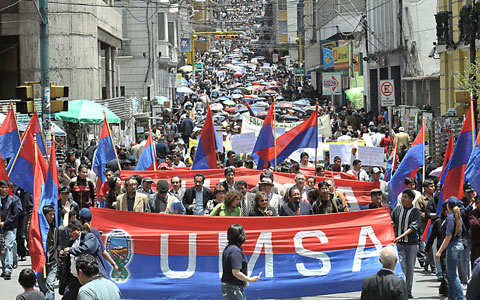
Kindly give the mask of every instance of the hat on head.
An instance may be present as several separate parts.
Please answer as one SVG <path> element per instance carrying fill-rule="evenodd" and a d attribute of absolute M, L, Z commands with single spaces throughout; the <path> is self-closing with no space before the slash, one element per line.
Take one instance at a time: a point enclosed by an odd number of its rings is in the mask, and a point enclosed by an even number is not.
<path fill-rule="evenodd" d="M 261 179 L 258 183 L 259 185 L 264 184 L 273 185 L 273 183 L 271 179 L 267 177 L 265 177 Z"/>
<path fill-rule="evenodd" d="M 151 177 L 146 177 L 144 178 L 143 178 L 142 182 L 144 182 L 153 183 L 154 182 Z"/>
<path fill-rule="evenodd" d="M 163 180 L 159 180 L 157 183 L 157 188 L 158 192 L 168 192 L 170 186 L 168 182 L 169 181 Z"/>
<path fill-rule="evenodd" d="M 167 163 L 160 163 L 159 168 L 162 169 L 160 168 L 165 168 L 169 169 L 169 167 Z"/>
<path fill-rule="evenodd" d="M 467 183 L 464 184 L 463 188 L 464 192 L 473 192 L 474 190 L 471 185 L 467 182 Z"/>
<path fill-rule="evenodd" d="M 373 169 L 372 167 L 372 174 L 382 173 L 381 172 L 381 171 L 378 167 L 374 167 Z"/>
<path fill-rule="evenodd" d="M 79 219 L 88 222 L 90 222 L 92 218 L 92 214 L 89 208 L 82 208 L 79 213 Z"/>
<path fill-rule="evenodd" d="M 136 160 L 135 156 L 131 155 L 128 157 L 128 161 L 129 160 L 133 163 L 137 162 L 136 161 Z"/>
<path fill-rule="evenodd" d="M 375 123 L 372 121 L 370 121 L 369 124 L 369 126 L 375 126 Z"/>
<path fill-rule="evenodd" d="M 452 208 L 456 207 L 454 206 L 459 206 L 461 203 L 461 201 L 456 198 L 457 197 L 452 196 L 451 197 L 447 199 L 446 204 Z"/>
<path fill-rule="evenodd" d="M 399 127 L 398 131 L 399 129 L 399 132 L 404 132 L 405 131 L 403 127 Z"/>
<path fill-rule="evenodd" d="M 383 194 L 382 190 L 377 188 L 376 189 L 372 189 L 371 191 L 371 195 L 375 193 L 379 193 Z"/>
<path fill-rule="evenodd" d="M 122 166 L 126 165 L 130 165 L 133 163 L 128 159 L 126 159 L 122 161 L 121 164 Z"/>

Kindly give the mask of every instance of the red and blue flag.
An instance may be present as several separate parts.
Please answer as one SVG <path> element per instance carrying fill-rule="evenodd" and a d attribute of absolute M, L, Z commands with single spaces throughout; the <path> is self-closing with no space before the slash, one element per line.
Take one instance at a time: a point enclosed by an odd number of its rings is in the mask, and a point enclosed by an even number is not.
<path fill-rule="evenodd" d="M 46 150 L 41 127 L 37 112 L 35 111 L 30 120 L 26 128 L 30 128 L 30 131 L 35 137 L 41 153 L 44 157 L 46 154 Z M 25 131 L 22 136 L 21 139 L 23 140 L 25 136 Z"/>
<path fill-rule="evenodd" d="M 154 144 L 151 130 L 150 128 L 150 133 L 147 139 L 146 143 L 138 161 L 136 168 L 137 171 L 150 170 L 155 170 L 157 169 L 156 164 L 156 157 L 155 144 Z"/>
<path fill-rule="evenodd" d="M 395 169 L 396 162 L 397 158 L 397 145 L 398 141 L 399 140 L 395 139 L 395 144 L 391 154 L 388 159 L 386 169 L 385 181 L 388 182 L 389 182 L 392 176 L 392 174 Z"/>
<path fill-rule="evenodd" d="M 392 208 L 396 207 L 397 203 L 397 198 L 400 193 L 405 189 L 404 181 L 406 177 L 410 177 L 415 178 L 418 168 L 422 167 L 425 163 L 425 125 L 423 125 L 418 134 L 412 145 L 406 154 L 399 166 L 397 170 L 389 182 L 388 187 L 389 195 Z"/>
<path fill-rule="evenodd" d="M 33 135 L 30 131 L 31 126 L 27 128 L 24 134 L 24 138 L 16 155 L 10 162 L 7 168 L 8 176 L 11 182 L 15 184 L 22 189 L 32 195 L 34 190 L 34 178 L 35 156 L 35 143 Z M 47 164 L 43 158 L 38 160 L 43 174 L 47 174 Z"/>
<path fill-rule="evenodd" d="M 480 132 L 476 139 L 476 141 L 471 154 L 469 160 L 465 169 L 465 181 L 469 182 L 472 187 L 476 192 L 480 194 Z"/>
<path fill-rule="evenodd" d="M 193 170 L 204 169 L 217 169 L 216 143 L 215 130 L 213 124 L 212 113 L 209 105 L 204 125 L 201 132 L 200 137 L 194 159 L 191 169 Z"/>
<path fill-rule="evenodd" d="M 266 116 L 265 120 L 257 138 L 257 140 L 252 151 L 252 157 L 255 162 L 257 166 L 257 169 L 262 170 L 266 168 L 266 163 L 270 160 L 267 155 L 264 151 L 269 148 L 274 147 L 273 124 L 273 116 L 275 109 L 275 101 L 270 108 Z"/>
<path fill-rule="evenodd" d="M 111 136 L 109 127 L 107 119 L 105 117 L 102 128 L 101 134 L 98 143 L 96 151 L 94 157 L 92 167 L 93 172 L 97 175 L 97 187 L 101 187 L 101 186 L 106 180 L 105 171 L 107 162 L 117 159 L 117 158 L 113 142 Z M 99 204 L 103 207 L 104 203 L 103 202 Z"/>
<path fill-rule="evenodd" d="M 454 148 L 452 155 L 443 172 L 440 182 L 442 188 L 437 206 L 437 214 L 439 217 L 441 213 L 441 209 L 444 199 L 454 196 L 459 199 L 461 199 L 463 195 L 463 184 L 465 180 L 465 170 L 473 149 L 475 130 L 475 123 L 474 125 L 472 110 L 473 105 L 471 102 L 471 106 L 468 111 L 463 125 Z"/>
<path fill-rule="evenodd" d="M 46 237 L 48 233 L 48 224 L 43 213 L 42 208 L 44 204 L 42 201 L 46 186 L 45 181 L 45 174 L 42 166 L 41 161 L 45 162 L 44 158 L 40 155 L 40 151 L 38 145 L 32 145 L 32 150 L 34 153 L 34 158 L 33 170 L 34 178 L 32 182 L 34 186 L 33 194 L 33 208 L 30 227 L 29 238 L 29 249 L 31 260 L 32 269 L 36 272 L 43 273 L 46 260 L 44 241 L 46 245 Z M 27 134 L 27 138 L 31 134 Z M 47 227 L 45 229 L 45 222 Z"/>
<path fill-rule="evenodd" d="M 245 103 L 250 115 L 250 116 L 255 117 L 256 117 L 256 116 L 255 112 L 254 112 L 246 99 L 244 98 Z"/>
<path fill-rule="evenodd" d="M 279 164 L 289 157 L 291 153 L 300 148 L 318 148 L 318 105 L 313 114 L 308 119 L 285 133 L 278 138 L 276 143 L 276 147 L 271 147 L 267 149 L 259 151 L 260 153 L 264 153 L 268 160 L 273 164 L 276 156 L 276 162 Z"/>
<path fill-rule="evenodd" d="M 2 158 L 5 159 L 15 156 L 20 146 L 20 137 L 15 117 L 14 112 L 12 107 L 6 116 L 2 125 L 0 128 L 0 153 Z"/>

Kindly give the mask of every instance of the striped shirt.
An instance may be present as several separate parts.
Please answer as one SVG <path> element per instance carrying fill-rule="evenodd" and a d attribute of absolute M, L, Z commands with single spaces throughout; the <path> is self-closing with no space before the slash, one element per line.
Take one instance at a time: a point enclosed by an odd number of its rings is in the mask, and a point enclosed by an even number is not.
<path fill-rule="evenodd" d="M 391 214 L 392 219 L 394 223 L 394 230 L 396 237 L 400 236 L 410 228 L 415 231 L 399 240 L 399 243 L 404 244 L 417 244 L 418 240 L 418 234 L 421 223 L 420 212 L 417 208 L 412 205 L 411 207 L 407 209 L 400 205 L 397 205 Z"/>

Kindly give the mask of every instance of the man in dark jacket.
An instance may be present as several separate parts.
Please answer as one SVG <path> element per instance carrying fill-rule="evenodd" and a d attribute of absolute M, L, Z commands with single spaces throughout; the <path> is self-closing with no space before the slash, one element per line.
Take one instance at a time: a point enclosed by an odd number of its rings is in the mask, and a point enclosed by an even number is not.
<path fill-rule="evenodd" d="M 180 131 L 182 135 L 182 137 L 187 146 L 189 145 L 189 138 L 192 133 L 194 126 L 195 126 L 193 122 L 189 117 L 188 114 L 181 122 L 180 127 Z"/>
<path fill-rule="evenodd" d="M 285 203 L 281 206 L 280 212 L 280 216 L 289 216 L 308 215 L 312 215 L 313 213 L 311 205 L 307 202 L 301 200 L 301 191 L 295 186 L 290 189 L 288 194 L 289 198 L 289 202 Z"/>
<path fill-rule="evenodd" d="M 2 272 L 1 277 L 5 277 L 5 280 L 10 280 L 13 269 L 14 254 L 14 248 L 18 223 L 18 212 L 17 203 L 19 200 L 14 196 L 9 195 L 10 182 L 6 180 L 0 180 L 1 213 L 0 228 L 3 230 L 5 239 L 4 254 L 1 258 L 2 266 Z"/>
<path fill-rule="evenodd" d="M 394 270 L 398 260 L 395 249 L 392 247 L 387 247 L 382 249 L 379 259 L 383 267 L 376 274 L 366 277 L 363 283 L 361 296 L 361 300 L 375 300 L 379 299 L 400 300 L 408 299 L 408 294 L 405 281 L 395 275 Z"/>
<path fill-rule="evenodd" d="M 72 179 L 70 186 L 71 191 L 73 199 L 78 205 L 80 209 L 83 208 L 88 208 L 94 205 L 95 197 L 95 188 L 93 182 L 87 178 L 88 172 L 88 166 L 81 164 L 78 169 L 78 176 Z"/>
<path fill-rule="evenodd" d="M 204 210 L 208 201 L 214 198 L 213 192 L 209 189 L 203 186 L 206 177 L 202 174 L 196 174 L 194 177 L 195 186 L 190 188 L 186 189 L 183 199 L 183 203 L 186 209 L 187 214 L 204 215 Z"/>

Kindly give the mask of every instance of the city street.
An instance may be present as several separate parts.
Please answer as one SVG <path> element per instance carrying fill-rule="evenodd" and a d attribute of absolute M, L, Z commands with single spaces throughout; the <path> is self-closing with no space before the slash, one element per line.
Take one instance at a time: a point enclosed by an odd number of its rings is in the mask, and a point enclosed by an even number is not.
<path fill-rule="evenodd" d="M 417 264 L 415 270 L 413 293 L 415 299 L 443 299 L 446 298 L 438 295 L 438 288 L 439 284 L 434 275 L 426 272 Z M 19 267 L 13 272 L 11 281 L 6 281 L 2 278 L 0 281 L 0 288 L 2 295 L 2 299 L 14 299 L 19 294 L 23 292 L 22 288 L 18 283 L 18 274 L 24 267 L 30 267 L 29 258 L 24 262 L 19 262 Z M 326 295 L 313 297 L 295 298 L 293 299 L 314 300 L 312 299 L 349 300 L 360 299 L 360 292 L 354 292 L 350 293 Z M 56 300 L 61 298 L 57 289 Z M 343 282 L 340 284 L 347 284 L 349 283 Z"/>

